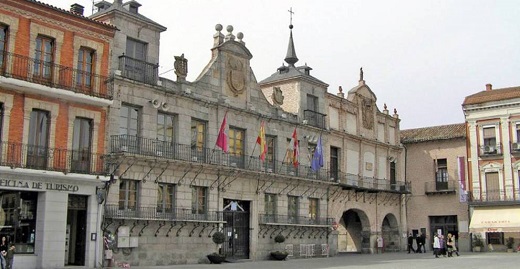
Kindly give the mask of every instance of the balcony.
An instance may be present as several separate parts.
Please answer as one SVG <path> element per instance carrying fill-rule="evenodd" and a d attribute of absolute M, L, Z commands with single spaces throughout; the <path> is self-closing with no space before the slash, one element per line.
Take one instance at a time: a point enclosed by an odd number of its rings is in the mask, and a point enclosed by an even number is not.
<path fill-rule="evenodd" d="M 351 189 L 362 192 L 386 192 L 407 193 L 411 193 L 410 183 L 403 182 L 399 181 L 392 183 L 386 179 L 381 179 L 373 177 L 360 176 L 358 175 L 340 172 L 336 172 L 339 176 L 338 181 L 344 190 L 345 189 L 349 190 Z"/>
<path fill-rule="evenodd" d="M 259 224 L 271 224 L 286 225 L 309 226 L 331 226 L 333 222 L 333 218 L 312 218 L 305 216 L 293 216 L 273 214 L 259 214 Z"/>
<path fill-rule="evenodd" d="M 157 85 L 158 77 L 158 69 L 159 65 L 150 63 L 140 60 L 129 57 L 124 55 L 119 56 L 119 69 L 121 72 L 121 76 L 129 79 L 151 85 Z"/>
<path fill-rule="evenodd" d="M 323 129 L 325 129 L 325 117 L 326 115 L 315 111 L 309 110 L 304 110 L 304 119 L 308 125 Z"/>
<path fill-rule="evenodd" d="M 87 151 L 77 151 L 65 149 L 60 149 L 36 146 L 18 143 L 8 142 L 1 142 L 0 147 L 0 166 L 8 166 L 12 168 L 21 168 L 51 171 L 56 171 L 66 173 L 74 173 L 96 175 L 107 175 L 103 158 L 103 154 L 98 154 Z"/>
<path fill-rule="evenodd" d="M 500 143 L 497 143 L 493 145 L 481 145 L 480 147 L 479 156 L 482 157 L 495 157 L 503 154 L 502 153 L 502 152 Z"/>
<path fill-rule="evenodd" d="M 454 181 L 440 182 L 435 181 L 431 182 L 425 182 L 425 195 L 444 194 L 455 194 L 458 187 L 458 182 Z"/>
<path fill-rule="evenodd" d="M 203 214 L 193 212 L 191 208 L 173 208 L 165 210 L 160 210 L 156 207 L 138 207 L 131 209 L 122 209 L 116 204 L 107 204 L 105 207 L 105 217 L 113 219 L 122 219 L 145 220 L 168 221 L 180 221 L 203 222 L 223 222 L 223 216 L 222 211 L 209 211 Z"/>
<path fill-rule="evenodd" d="M 55 64 L 51 62 L 45 62 L 32 58 L 7 52 L 3 52 L 3 64 L 0 68 L 0 75 L 5 77 L 17 79 L 50 87 L 66 90 L 72 92 L 89 96 L 112 100 L 113 96 L 113 89 L 108 77 L 89 72 L 83 71 L 66 66 Z M 34 93 L 41 93 L 41 91 L 37 91 Z M 55 97 L 56 93 L 52 95 Z"/>
<path fill-rule="evenodd" d="M 468 203 L 475 205 L 520 205 L 520 189 L 508 191 L 503 190 L 489 191 L 483 192 L 479 195 L 470 191 L 468 194 Z"/>

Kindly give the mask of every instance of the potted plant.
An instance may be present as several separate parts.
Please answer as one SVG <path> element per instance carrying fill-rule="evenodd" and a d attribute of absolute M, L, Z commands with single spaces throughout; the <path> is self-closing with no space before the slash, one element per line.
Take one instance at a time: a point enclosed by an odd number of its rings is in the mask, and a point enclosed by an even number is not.
<path fill-rule="evenodd" d="M 207 257 L 212 264 L 218 264 L 222 263 L 225 259 L 225 255 L 221 254 L 220 251 L 220 245 L 225 242 L 226 239 L 224 233 L 220 232 L 215 232 L 212 236 L 212 240 L 216 245 L 216 249 L 217 251 L 208 255 L 207 256 Z"/>
<path fill-rule="evenodd" d="M 483 237 L 479 234 L 475 234 L 473 237 L 473 251 L 476 252 L 480 252 L 482 247 L 484 246 L 482 238 Z"/>
<path fill-rule="evenodd" d="M 279 247 L 279 248 L 283 250 L 278 250 L 271 252 L 271 257 L 276 260 L 285 260 L 288 255 L 288 252 Z M 280 245 L 284 242 L 285 242 L 285 238 L 282 234 L 278 234 L 274 239 L 276 243 Z"/>
<path fill-rule="evenodd" d="M 513 252 L 514 240 L 514 238 L 513 237 L 509 237 L 506 242 L 507 250 L 507 252 Z"/>

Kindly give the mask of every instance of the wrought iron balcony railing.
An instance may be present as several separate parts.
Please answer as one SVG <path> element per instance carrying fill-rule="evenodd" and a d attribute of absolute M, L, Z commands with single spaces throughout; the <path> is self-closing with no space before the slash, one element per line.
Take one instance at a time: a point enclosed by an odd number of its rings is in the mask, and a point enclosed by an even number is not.
<path fill-rule="evenodd" d="M 318 128 L 325 129 L 325 117 L 326 115 L 315 111 L 309 110 L 304 110 L 304 120 L 310 125 Z"/>
<path fill-rule="evenodd" d="M 439 182 L 435 181 L 429 182 L 425 182 L 425 194 L 447 193 L 455 193 L 459 185 L 457 181 L 453 181 Z"/>
<path fill-rule="evenodd" d="M 51 171 L 57 171 L 65 173 L 73 173 L 97 175 L 107 175 L 107 170 L 103 158 L 103 154 L 91 153 L 90 150 L 73 150 L 52 148 L 9 142 L 0 142 L 0 166 L 8 166 L 12 168 L 24 168 Z"/>
<path fill-rule="evenodd" d="M 223 222 L 223 215 L 222 211 L 207 211 L 201 214 L 189 208 L 180 208 L 174 207 L 165 209 L 154 207 L 145 207 L 125 208 L 118 205 L 108 204 L 105 207 L 105 217 L 115 219 L 124 219 L 147 220 L 172 221 L 195 221 L 218 222 Z"/>
<path fill-rule="evenodd" d="M 333 170 L 322 168 L 317 171 L 313 171 L 310 166 L 302 165 L 294 166 L 293 164 L 282 161 L 267 161 L 263 162 L 256 156 L 225 154 L 210 148 L 198 147 L 163 141 L 135 136 L 123 135 L 111 135 L 110 153 L 120 153 L 132 155 L 151 156 L 149 157 L 179 160 L 183 161 L 217 165 L 253 171 L 264 172 L 270 174 L 291 176 L 313 180 L 333 182 L 349 187 L 363 189 L 371 189 L 385 191 L 410 192 L 410 187 L 408 183 L 400 182 L 391 183 L 386 179 L 381 179 L 365 177 L 361 177 L 357 175 L 347 174 L 337 170 Z"/>
<path fill-rule="evenodd" d="M 481 145 L 480 148 L 480 156 L 491 156 L 500 155 L 502 154 L 501 145 L 500 143 L 497 143 L 493 145 Z"/>
<path fill-rule="evenodd" d="M 259 224 L 285 224 L 308 225 L 313 225 L 330 226 L 333 222 L 333 218 L 319 218 L 317 217 L 313 218 L 306 216 L 293 216 L 273 214 L 259 214 Z"/>
<path fill-rule="evenodd" d="M 148 84 L 153 85 L 157 85 L 158 77 L 158 69 L 159 65 L 150 63 L 123 55 L 119 57 L 119 70 L 121 71 L 121 75 L 126 78 Z"/>
<path fill-rule="evenodd" d="M 468 197 L 470 202 L 474 204 L 483 203 L 506 203 L 504 204 L 512 203 L 517 204 L 515 203 L 520 203 L 520 189 L 508 191 L 502 190 L 491 190 L 480 193 L 482 194 L 474 193 L 470 191 Z"/>
<path fill-rule="evenodd" d="M 8 52 L 0 52 L 0 58 L 3 62 L 0 66 L 0 75 L 52 87 L 66 90 L 87 95 L 111 100 L 113 97 L 112 83 L 110 82 L 108 77 L 97 74 L 76 69 L 66 66 L 64 66 Z"/>

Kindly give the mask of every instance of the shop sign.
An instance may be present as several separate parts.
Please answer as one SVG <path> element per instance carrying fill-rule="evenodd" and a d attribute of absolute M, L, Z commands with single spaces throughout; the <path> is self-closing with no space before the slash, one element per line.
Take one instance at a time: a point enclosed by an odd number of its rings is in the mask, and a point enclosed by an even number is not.
<path fill-rule="evenodd" d="M 65 191 L 66 192 L 76 192 L 80 189 L 78 185 L 58 183 L 36 182 L 31 181 L 6 179 L 0 178 L 0 187 L 20 188 L 24 189 L 43 190 Z"/>

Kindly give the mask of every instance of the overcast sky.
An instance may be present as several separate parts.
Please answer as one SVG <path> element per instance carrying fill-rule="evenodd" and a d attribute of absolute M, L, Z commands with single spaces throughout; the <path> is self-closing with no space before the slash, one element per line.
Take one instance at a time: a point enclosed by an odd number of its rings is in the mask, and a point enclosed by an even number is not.
<path fill-rule="evenodd" d="M 512 0 L 342 0 L 247 0 L 136 0 L 141 4 L 140 13 L 168 28 L 161 36 L 160 76 L 174 79 L 173 65 L 175 56 L 184 53 L 189 65 L 188 80 L 193 81 L 209 61 L 215 26 L 218 22 L 224 26 L 223 35 L 227 25 L 233 25 L 235 37 L 238 32 L 244 33 L 244 42 L 253 55 L 251 65 L 257 80 L 261 81 L 276 71 L 285 58 L 289 35 L 289 7 L 293 9 L 293 33 L 296 51 L 299 61 L 296 65 L 307 65 L 313 68 L 311 75 L 329 84 L 328 92 L 336 94 L 340 85 L 346 92 L 358 84 L 359 68 L 363 67 L 365 81 L 376 95 L 378 108 L 382 110 L 385 102 L 391 112 L 395 107 L 401 119 L 401 129 L 417 128 L 465 122 L 461 106 L 465 96 L 484 90 L 487 83 L 491 83 L 495 89 L 520 85 L 520 1 Z M 85 16 L 92 14 L 92 0 L 40 0 L 68 10 L 71 4 L 78 3 L 85 6 Z"/>

